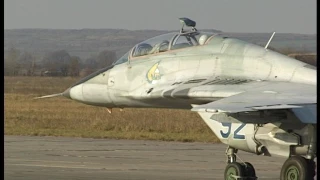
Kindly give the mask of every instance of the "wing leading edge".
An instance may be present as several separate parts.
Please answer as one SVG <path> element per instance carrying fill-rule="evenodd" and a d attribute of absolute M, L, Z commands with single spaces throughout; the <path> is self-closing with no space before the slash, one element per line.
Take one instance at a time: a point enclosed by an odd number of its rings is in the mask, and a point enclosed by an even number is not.
<path fill-rule="evenodd" d="M 279 82 L 275 83 L 271 81 L 268 86 L 261 87 L 252 89 L 242 93 L 238 94 L 205 104 L 196 106 L 197 107 L 192 108 L 192 111 L 202 112 L 221 113 L 235 113 L 252 111 L 267 110 L 292 109 L 293 113 L 303 122 L 308 123 L 316 123 L 316 115 L 317 117 L 316 108 L 316 87 L 312 85 L 299 84 L 293 83 L 283 83 Z M 287 86 L 290 85 L 290 88 Z"/>

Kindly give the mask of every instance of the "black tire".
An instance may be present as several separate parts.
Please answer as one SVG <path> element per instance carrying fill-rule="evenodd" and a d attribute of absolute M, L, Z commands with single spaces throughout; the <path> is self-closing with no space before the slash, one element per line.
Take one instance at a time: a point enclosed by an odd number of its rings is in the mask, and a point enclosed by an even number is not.
<path fill-rule="evenodd" d="M 239 163 L 237 162 L 233 162 L 228 164 L 225 170 L 224 177 L 225 180 L 236 180 L 236 178 L 234 178 L 230 175 L 233 175 L 242 177 L 246 174 L 245 173 L 243 166 Z"/>
<path fill-rule="evenodd" d="M 242 164 L 245 172 L 245 176 L 251 178 L 256 178 L 256 173 L 254 167 L 251 163 L 247 162 L 245 162 Z"/>
<path fill-rule="evenodd" d="M 310 172 L 310 176 L 313 177 L 315 176 L 316 172 L 316 164 L 314 160 L 311 160 L 307 159 L 308 167 L 308 168 Z"/>
<path fill-rule="evenodd" d="M 280 176 L 280 180 L 313 180 L 314 173 L 315 169 L 308 169 L 310 168 L 310 164 L 307 159 L 304 158 L 300 156 L 292 156 L 286 160 L 282 167 Z"/>

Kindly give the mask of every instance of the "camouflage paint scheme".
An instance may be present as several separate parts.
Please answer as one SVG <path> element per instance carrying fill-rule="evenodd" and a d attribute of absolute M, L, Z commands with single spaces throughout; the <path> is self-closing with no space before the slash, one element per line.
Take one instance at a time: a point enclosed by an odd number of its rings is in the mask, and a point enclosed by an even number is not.
<path fill-rule="evenodd" d="M 174 49 L 178 36 L 184 36 L 182 32 L 165 35 L 163 39 L 169 42 L 167 51 L 160 51 L 158 46 L 152 46 L 146 51 L 138 51 L 140 45 L 147 47 L 145 42 L 139 44 L 112 65 L 84 78 L 61 94 L 66 97 L 90 105 L 107 107 L 109 109 L 116 107 L 122 108 L 129 107 L 190 109 L 197 112 L 222 142 L 234 148 L 245 151 L 269 156 L 278 155 L 288 157 L 294 155 L 311 156 L 312 160 L 316 155 L 316 150 L 312 149 L 316 144 L 316 110 L 316 67 L 259 46 L 236 39 L 208 33 L 190 32 L 190 36 L 194 36 L 196 43 L 191 46 Z M 205 43 L 200 44 L 200 39 L 203 34 L 206 38 Z M 152 54 L 146 53 L 153 47 Z M 138 56 L 139 53 L 145 54 Z M 154 48 L 158 48 L 155 52 Z"/>

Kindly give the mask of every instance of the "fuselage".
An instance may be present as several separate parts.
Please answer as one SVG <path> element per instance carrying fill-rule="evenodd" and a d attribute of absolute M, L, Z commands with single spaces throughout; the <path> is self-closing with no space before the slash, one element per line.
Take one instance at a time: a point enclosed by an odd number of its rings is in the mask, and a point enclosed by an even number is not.
<path fill-rule="evenodd" d="M 263 47 L 232 38 L 228 38 L 217 35 L 212 35 L 204 45 L 200 45 L 178 49 L 174 49 L 163 52 L 135 57 L 132 56 L 134 49 L 130 51 L 122 58 L 126 58 L 123 63 L 115 64 L 85 78 L 68 89 L 64 94 L 74 100 L 91 105 L 109 107 L 143 107 L 190 109 L 192 104 L 201 104 L 214 101 L 222 98 L 237 94 L 242 92 L 241 83 L 260 81 L 278 81 L 316 85 L 316 69 L 315 67 Z M 195 90 L 201 85 L 203 90 L 207 86 L 216 87 L 215 93 Z M 237 84 L 237 88 L 231 88 L 225 85 L 232 84 Z"/>
<path fill-rule="evenodd" d="M 265 48 L 239 40 L 208 33 L 200 33 L 195 28 L 195 22 L 187 18 L 179 18 L 185 24 L 192 27 L 191 31 L 181 31 L 175 34 L 171 33 L 152 38 L 136 45 L 127 53 L 109 67 L 104 68 L 84 78 L 71 87 L 62 94 L 67 97 L 86 104 L 111 108 L 116 107 L 132 107 L 192 109 L 197 112 L 221 142 L 228 145 L 227 153 L 228 169 L 236 161 L 235 153 L 238 149 L 260 155 L 292 157 L 289 161 L 290 168 L 302 160 L 293 163 L 294 157 L 307 156 L 308 160 L 304 160 L 304 164 L 298 165 L 294 168 L 298 169 L 302 166 L 307 169 L 306 163 L 316 158 L 316 103 L 315 99 L 316 79 L 316 67 Z M 246 172 L 249 166 L 243 166 L 238 162 L 237 171 L 243 171 L 243 176 L 256 176 Z M 290 173 L 285 165 L 283 176 L 296 177 L 296 173 Z M 232 170 L 230 177 L 234 175 Z"/>

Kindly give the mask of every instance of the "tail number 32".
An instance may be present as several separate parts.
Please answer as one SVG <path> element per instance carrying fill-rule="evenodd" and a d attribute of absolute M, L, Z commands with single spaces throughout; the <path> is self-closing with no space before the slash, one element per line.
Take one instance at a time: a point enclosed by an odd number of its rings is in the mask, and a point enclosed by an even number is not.
<path fill-rule="evenodd" d="M 236 139 L 245 139 L 245 135 L 239 134 L 240 131 L 244 128 L 246 124 L 242 123 L 243 124 L 236 123 L 232 123 L 224 122 L 220 124 L 223 124 L 221 125 L 227 128 L 227 130 L 226 131 L 220 130 L 220 133 L 223 138 L 228 138 L 230 135 L 232 130 L 234 130 L 233 134 L 233 138 Z M 236 128 L 232 128 L 232 126 L 237 126 Z"/>

